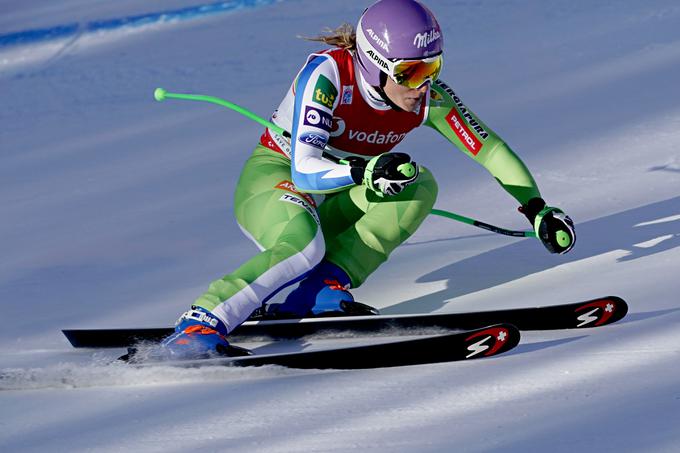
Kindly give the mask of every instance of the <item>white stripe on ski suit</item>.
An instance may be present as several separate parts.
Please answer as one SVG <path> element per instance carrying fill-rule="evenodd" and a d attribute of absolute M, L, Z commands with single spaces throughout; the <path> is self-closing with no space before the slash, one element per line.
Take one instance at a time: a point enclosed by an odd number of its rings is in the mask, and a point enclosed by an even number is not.
<path fill-rule="evenodd" d="M 226 326 L 229 333 L 246 320 L 255 310 L 261 306 L 263 301 L 269 298 L 282 289 L 298 280 L 305 273 L 309 271 L 321 262 L 325 254 L 325 242 L 320 226 L 313 240 L 301 251 L 278 263 L 266 271 L 250 284 L 216 307 L 212 311 Z M 264 249 L 245 229 L 241 227 L 245 235 L 250 239 L 262 250 Z"/>

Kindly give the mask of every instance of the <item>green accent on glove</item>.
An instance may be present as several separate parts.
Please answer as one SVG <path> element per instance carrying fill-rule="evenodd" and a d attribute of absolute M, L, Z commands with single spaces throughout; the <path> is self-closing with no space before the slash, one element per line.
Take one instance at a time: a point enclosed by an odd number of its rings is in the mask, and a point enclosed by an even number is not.
<path fill-rule="evenodd" d="M 540 237 L 539 232 L 539 228 L 541 224 L 543 219 L 547 214 L 552 213 L 556 213 L 565 214 L 560 208 L 546 206 L 537 214 L 534 220 L 534 230 L 539 238 Z M 569 242 L 567 239 L 567 245 Z M 566 232 L 564 232 L 566 236 Z"/>
<path fill-rule="evenodd" d="M 381 197 L 383 196 L 382 192 L 374 187 L 373 180 L 373 171 L 379 159 L 382 155 L 381 154 L 370 159 L 365 168 L 363 178 L 363 184 L 376 194 Z"/>
<path fill-rule="evenodd" d="M 571 239 L 569 235 L 566 231 L 562 230 L 560 230 L 556 232 L 556 240 L 559 245 L 566 248 L 571 244 Z"/>
<path fill-rule="evenodd" d="M 412 163 L 408 162 L 410 163 L 405 163 L 398 166 L 397 169 L 400 173 L 404 175 L 405 177 L 410 178 L 414 177 L 416 174 L 416 169 L 415 167 Z"/>

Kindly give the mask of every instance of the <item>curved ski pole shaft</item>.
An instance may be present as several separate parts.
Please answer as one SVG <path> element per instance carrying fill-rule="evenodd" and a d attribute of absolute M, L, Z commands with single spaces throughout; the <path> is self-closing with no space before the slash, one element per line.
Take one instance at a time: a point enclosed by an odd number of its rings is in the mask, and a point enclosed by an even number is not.
<path fill-rule="evenodd" d="M 490 231 L 496 233 L 509 236 L 518 237 L 531 237 L 536 238 L 536 233 L 533 231 L 526 231 L 510 230 L 489 224 L 470 218 L 452 212 L 436 209 L 432 209 L 431 214 L 451 219 Z"/>
<path fill-rule="evenodd" d="M 231 109 L 264 126 L 267 127 L 276 133 L 290 138 L 290 134 L 288 133 L 282 128 L 269 121 L 262 118 L 256 114 L 245 108 L 221 98 L 206 95 L 186 94 L 168 92 L 162 88 L 157 88 L 154 92 L 154 98 L 159 102 L 169 98 L 174 99 L 191 100 L 212 103 Z"/>
<path fill-rule="evenodd" d="M 231 109 L 243 115 L 276 133 L 290 139 L 291 134 L 286 130 L 270 121 L 264 119 L 256 114 L 245 108 L 221 98 L 205 95 L 175 93 L 169 92 L 162 88 L 156 88 L 154 92 L 154 98 L 159 102 L 169 98 L 172 99 L 189 100 L 212 103 Z M 431 214 L 440 216 L 464 223 L 496 233 L 516 237 L 536 237 L 535 231 L 517 231 L 505 229 L 451 212 L 437 209 L 432 209 Z M 337 163 L 344 164 L 347 162 L 324 151 L 323 157 Z"/>

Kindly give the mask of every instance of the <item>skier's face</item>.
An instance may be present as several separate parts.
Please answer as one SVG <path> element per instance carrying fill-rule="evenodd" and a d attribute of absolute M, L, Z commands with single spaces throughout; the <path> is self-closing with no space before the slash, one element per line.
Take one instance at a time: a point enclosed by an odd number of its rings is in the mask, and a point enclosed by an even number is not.
<path fill-rule="evenodd" d="M 421 87 L 413 89 L 396 83 L 391 78 L 387 77 L 384 89 L 385 93 L 393 103 L 405 111 L 410 112 L 415 111 L 420 104 L 422 98 L 427 92 L 429 88 L 429 83 L 426 83 Z"/>

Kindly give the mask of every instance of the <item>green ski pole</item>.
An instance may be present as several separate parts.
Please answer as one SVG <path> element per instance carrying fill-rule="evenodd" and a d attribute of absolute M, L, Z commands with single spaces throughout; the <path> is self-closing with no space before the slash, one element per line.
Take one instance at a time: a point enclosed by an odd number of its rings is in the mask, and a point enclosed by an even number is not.
<path fill-rule="evenodd" d="M 243 107 L 218 97 L 204 95 L 173 93 L 161 88 L 156 88 L 154 92 L 154 98 L 159 102 L 168 99 L 173 99 L 188 100 L 212 103 L 228 108 L 254 121 L 276 133 L 290 139 L 292 135 L 287 131 L 271 122 L 266 120 L 247 109 Z M 535 231 L 523 231 L 511 230 L 499 227 L 451 212 L 437 209 L 432 209 L 431 214 L 451 219 L 499 234 L 516 237 L 536 237 Z M 337 163 L 346 163 L 346 162 L 324 151 L 323 157 Z"/>

